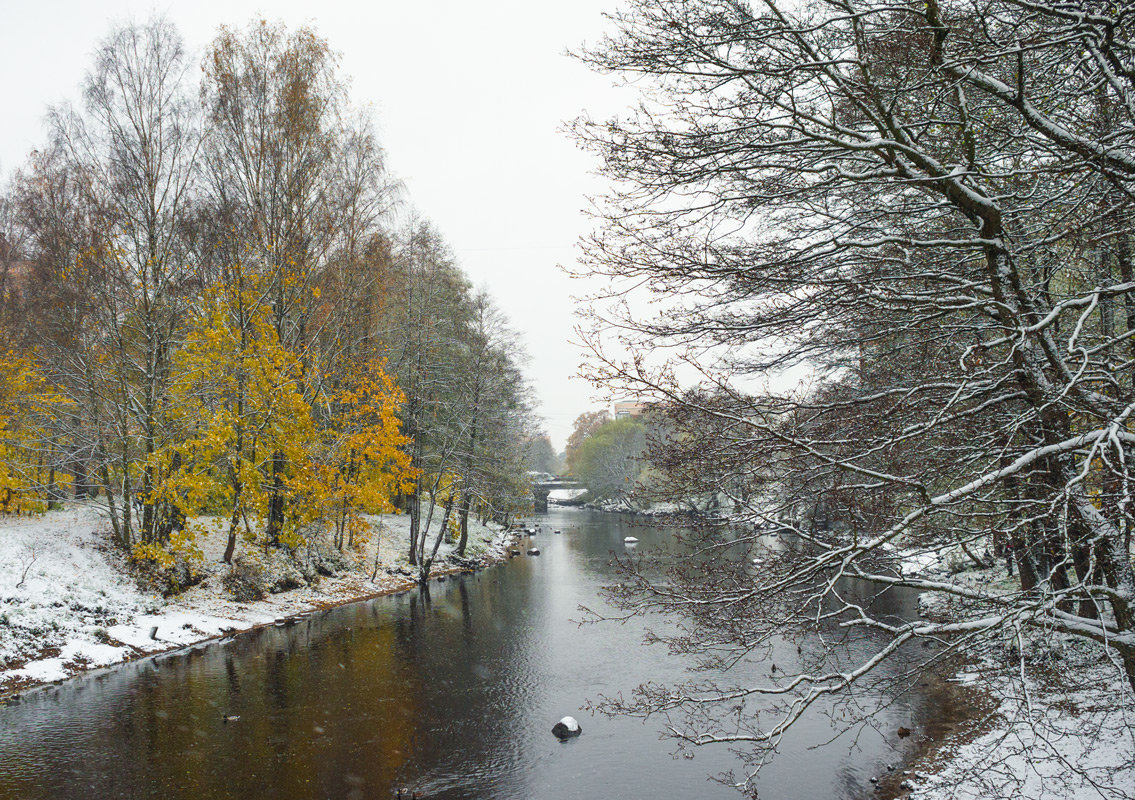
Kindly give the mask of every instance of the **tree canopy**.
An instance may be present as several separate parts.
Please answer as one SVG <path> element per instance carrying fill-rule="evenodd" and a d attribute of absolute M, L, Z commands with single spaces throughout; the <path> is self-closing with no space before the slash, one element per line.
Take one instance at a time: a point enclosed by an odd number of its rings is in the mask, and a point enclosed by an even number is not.
<path fill-rule="evenodd" d="M 136 557 L 166 564 L 195 556 L 193 515 L 214 512 L 227 521 L 229 561 L 238 537 L 288 551 L 324 538 L 343 550 L 368 536 L 363 514 L 402 509 L 417 522 L 423 502 L 432 507 L 459 496 L 455 517 L 465 526 L 469 513 L 502 519 L 517 511 L 524 492 L 524 444 L 537 433 L 516 339 L 486 293 L 474 291 L 438 230 L 420 219 L 403 225 L 390 214 L 402 197 L 368 117 L 353 105 L 336 51 L 314 29 L 256 20 L 243 28 L 221 28 L 197 70 L 173 25 L 161 18 L 116 27 L 98 43 L 80 104 L 56 106 L 49 116 L 50 141 L 15 174 L 0 201 L 0 458 L 0 511 L 40 508 L 74 494 L 106 506 L 118 543 Z"/>
<path fill-rule="evenodd" d="M 598 69 L 631 77 L 642 89 L 642 105 L 624 119 L 577 121 L 576 133 L 600 158 L 613 187 L 588 246 L 587 269 L 609 278 L 615 298 L 645 293 L 659 303 L 617 302 L 600 309 L 592 339 L 598 376 L 616 389 L 655 399 L 676 431 L 650 455 L 665 471 L 731 497 L 755 543 L 765 525 L 788 525 L 800 542 L 754 576 L 744 562 L 675 567 L 662 586 L 644 577 L 621 597 L 630 607 L 700 610 L 670 643 L 682 651 L 743 654 L 792 624 L 820 634 L 861 629 L 879 643 L 854 666 L 799 665 L 789 684 L 745 687 L 750 696 L 793 697 L 777 721 L 724 732 L 705 715 L 713 701 L 729 708 L 735 693 L 684 689 L 644 693 L 624 709 L 692 712 L 677 735 L 694 742 L 749 742 L 762 757 L 806 707 L 828 695 L 846 695 L 892 652 L 916 639 L 996 651 L 1019 630 L 1054 633 L 1094 643 L 1135 688 L 1135 580 L 1131 566 L 1132 342 L 1135 335 L 1135 295 L 1129 241 L 1135 149 L 1132 15 L 1122 4 L 1016 0 L 954 2 L 633 0 L 613 19 L 618 31 L 580 56 Z M 917 556 L 955 549 L 1012 553 L 1019 579 L 1009 587 L 923 579 L 887 568 L 896 547 Z M 847 581 L 948 595 L 964 612 L 952 622 L 889 619 L 856 602 Z M 702 371 L 698 388 L 682 388 L 671 365 L 652 359 L 662 345 Z M 782 376 L 804 372 L 812 379 L 798 390 L 753 392 L 754 384 L 783 385 Z"/>

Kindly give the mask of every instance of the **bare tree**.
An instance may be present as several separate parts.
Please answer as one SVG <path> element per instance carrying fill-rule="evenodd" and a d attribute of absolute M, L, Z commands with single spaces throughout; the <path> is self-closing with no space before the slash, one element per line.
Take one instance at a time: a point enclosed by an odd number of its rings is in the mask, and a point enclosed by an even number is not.
<path fill-rule="evenodd" d="M 281 342 L 301 354 L 310 340 L 311 293 L 334 240 L 332 183 L 340 176 L 361 185 L 380 176 L 368 174 L 373 141 L 352 152 L 360 164 L 343 164 L 343 175 L 337 174 L 335 154 L 341 143 L 346 90 L 336 70 L 336 57 L 327 42 L 308 27 L 288 32 L 282 24 L 259 20 L 242 32 L 223 27 L 205 59 L 202 97 L 209 123 L 206 159 L 209 191 L 216 206 L 231 215 L 242 260 L 249 261 L 271 281 L 273 317 Z M 358 229 L 347 234 L 358 238 Z"/>
<path fill-rule="evenodd" d="M 41 195 L 57 196 L 64 204 L 53 218 L 50 210 L 25 208 L 44 222 L 35 227 L 49 238 L 39 242 L 63 291 L 78 283 L 91 328 L 82 333 L 86 339 L 60 361 L 94 434 L 88 445 L 98 463 L 111 521 L 121 542 L 131 544 L 136 530 L 146 542 L 160 537 L 163 526 L 150 499 L 156 482 L 152 456 L 159 449 L 170 355 L 178 337 L 185 287 L 191 273 L 181 224 L 190 204 L 200 139 L 195 107 L 186 93 L 187 62 L 179 35 L 168 21 L 157 19 L 143 25 L 132 24 L 116 29 L 100 43 L 85 82 L 83 111 L 63 107 L 53 110 L 54 164 L 44 160 L 35 179 L 45 180 L 53 170 L 79 195 L 68 199 L 63 189 L 40 184 Z M 79 241 L 68 241 L 67 217 L 78 213 L 85 222 Z M 141 519 L 133 520 L 132 499 L 140 500 Z"/>
<path fill-rule="evenodd" d="M 523 441 L 529 434 L 529 419 L 519 349 L 504 320 L 485 293 L 474 293 L 438 232 L 426 223 L 417 223 L 397 243 L 383 287 L 390 296 L 379 315 L 380 339 L 406 400 L 402 410 L 403 432 L 410 436 L 414 487 L 406 502 L 410 520 L 410 560 L 424 582 L 446 530 L 443 525 L 427 552 L 427 539 L 440 506 L 447 521 L 456 513 L 459 553 L 463 553 L 468 540 L 468 514 L 479 507 L 486 516 L 502 517 L 514 511 L 517 495 L 524 493 Z"/>
<path fill-rule="evenodd" d="M 528 436 L 531 417 L 526 401 L 526 385 L 520 370 L 524 357 L 515 334 L 500 311 L 494 307 L 487 292 L 481 289 L 471 299 L 471 318 L 462 336 L 463 364 L 460 387 L 466 415 L 465 436 L 460 445 L 461 494 L 458 512 L 459 538 L 456 553 L 463 557 L 468 543 L 468 523 L 471 509 L 479 506 L 487 513 L 483 516 L 504 519 L 517 511 L 516 495 L 523 493 L 523 443 Z"/>
<path fill-rule="evenodd" d="M 407 398 L 402 410 L 404 433 L 411 438 L 411 467 L 416 477 L 408 501 L 410 521 L 409 563 L 418 566 L 423 580 L 428 579 L 428 564 L 424 568 L 425 544 L 442 490 L 452 476 L 464 432 L 462 398 L 459 383 L 462 355 L 460 345 L 462 332 L 469 319 L 468 282 L 454 264 L 452 254 L 436 230 L 426 223 L 417 223 L 407 233 L 392 263 L 387 289 L 394 291 L 394 298 L 385 308 L 381 337 L 388 350 L 391 369 Z"/>
<path fill-rule="evenodd" d="M 1131 342 L 1135 332 L 1116 310 L 1133 307 L 1127 219 L 1132 183 L 1132 18 L 1106 4 L 1018 0 L 908 4 L 823 0 L 798 4 L 720 0 L 637 0 L 614 18 L 620 32 L 582 57 L 601 69 L 648 76 L 644 102 L 630 119 L 577 123 L 580 139 L 599 153 L 617 189 L 602 209 L 602 230 L 589 244 L 589 266 L 619 286 L 642 286 L 668 301 L 649 319 L 614 304 L 598 328 L 615 326 L 634 355 L 626 360 L 596 336 L 597 372 L 663 403 L 676 431 L 654 460 L 688 485 L 705 465 L 701 489 L 726 493 L 749 524 L 789 520 L 801 547 L 784 549 L 759 575 L 727 560 L 709 578 L 701 563 L 673 569 L 665 588 L 639 574 L 618 597 L 630 607 L 700 609 L 672 642 L 677 649 L 742 657 L 793 631 L 865 630 L 885 634 L 881 645 L 854 665 L 800 664 L 787 681 L 735 689 L 651 689 L 621 711 L 691 710 L 690 725 L 675 732 L 693 743 L 748 742 L 756 763 L 811 705 L 870 680 L 881 663 L 915 639 L 991 650 L 1029 629 L 1094 643 L 1135 691 L 1135 586 L 1130 555 Z M 885 554 L 896 545 L 927 555 L 958 547 L 980 562 L 987 547 L 1012 552 L 1021 582 L 1012 589 L 897 574 Z M 888 619 L 847 588 L 849 584 L 909 588 L 955 598 L 959 618 L 939 622 Z M 743 697 L 791 698 L 776 721 L 724 731 L 704 709 Z M 670 370 L 643 355 L 662 344 L 704 370 L 701 388 L 683 392 Z M 803 390 L 754 396 L 745 386 L 793 368 L 809 370 L 815 381 Z"/>
<path fill-rule="evenodd" d="M 530 470 L 545 473 L 556 473 L 560 468 L 557 455 L 548 435 L 541 432 L 532 438 L 527 447 L 527 463 Z"/>

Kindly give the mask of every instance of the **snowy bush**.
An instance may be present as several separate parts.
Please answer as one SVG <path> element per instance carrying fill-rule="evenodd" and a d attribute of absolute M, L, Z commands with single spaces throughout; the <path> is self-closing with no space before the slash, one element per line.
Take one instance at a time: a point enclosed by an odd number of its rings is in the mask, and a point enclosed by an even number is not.
<path fill-rule="evenodd" d="M 167 561 L 147 560 L 135 561 L 137 581 L 145 589 L 159 594 L 167 598 L 180 593 L 200 582 L 205 576 L 198 559 L 184 557 L 178 554 Z"/>
<path fill-rule="evenodd" d="M 222 579 L 222 585 L 237 601 L 246 602 L 263 599 L 267 593 L 267 582 L 263 565 L 258 561 L 246 556 L 239 556 L 234 561 L 230 569 Z"/>

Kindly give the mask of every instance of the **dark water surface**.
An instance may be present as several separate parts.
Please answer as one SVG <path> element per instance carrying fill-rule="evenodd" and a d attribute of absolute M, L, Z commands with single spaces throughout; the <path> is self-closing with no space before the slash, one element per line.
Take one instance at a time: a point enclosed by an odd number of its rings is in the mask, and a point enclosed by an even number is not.
<path fill-rule="evenodd" d="M 624 535 L 638 536 L 640 552 L 667 545 L 672 535 L 613 515 L 556 509 L 541 518 L 540 557 L 524 557 L 474 575 L 433 585 L 428 599 L 415 592 L 342 607 L 309 617 L 291 628 L 269 628 L 210 645 L 91 674 L 26 696 L 22 704 L 0 709 L 0 799 L 193 798 L 391 798 L 397 786 L 418 790 L 424 798 L 693 799 L 741 796 L 706 777 L 739 765 L 727 750 L 699 750 L 693 759 L 672 756 L 672 743 L 659 740 L 662 720 L 604 719 L 577 710 L 590 698 L 629 691 L 644 680 L 673 681 L 689 676 L 683 664 L 656 647 L 642 647 L 643 622 L 578 626 L 580 604 L 602 608 L 599 587 L 612 582 L 611 551 L 622 551 Z M 877 726 L 816 749 L 835 732 L 821 709 L 781 744 L 780 754 L 759 780 L 761 798 L 819 800 L 870 796 L 870 778 L 901 757 L 897 727 L 918 722 L 922 700 L 910 696 L 892 699 Z M 549 731 L 564 714 L 577 716 L 585 733 L 562 744 Z M 895 613 L 911 613 L 914 597 L 898 596 Z M 795 656 L 795 645 L 776 655 L 787 663 Z"/>

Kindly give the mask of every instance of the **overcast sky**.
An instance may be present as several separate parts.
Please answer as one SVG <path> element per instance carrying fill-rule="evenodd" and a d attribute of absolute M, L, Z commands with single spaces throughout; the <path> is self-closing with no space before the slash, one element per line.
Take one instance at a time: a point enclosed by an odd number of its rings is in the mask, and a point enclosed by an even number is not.
<path fill-rule="evenodd" d="M 1 0 L 0 69 L 5 93 L 0 129 L 0 172 L 5 176 L 44 140 L 44 115 L 48 104 L 78 99 L 78 88 L 96 42 L 115 22 L 164 14 L 176 24 L 196 57 L 222 25 L 244 26 L 252 18 L 282 19 L 290 28 L 309 23 L 342 55 L 342 72 L 350 78 L 354 103 L 372 109 L 394 174 L 404 181 L 415 210 L 436 224 L 475 283 L 487 287 L 523 337 L 533 360 L 529 368 L 553 442 L 561 449 L 576 414 L 597 406 L 594 389 L 574 376 L 583 355 L 573 345 L 573 296 L 586 293 L 586 284 L 563 275 L 556 265 L 574 262 L 576 239 L 590 228 L 585 197 L 603 188 L 590 173 L 595 164 L 560 131 L 563 123 L 585 111 L 600 119 L 634 102 L 630 91 L 613 89 L 612 78 L 594 74 L 563 51 L 597 39 L 610 25 L 601 15 L 617 8 L 617 0 L 566 0 L 557 4 L 515 0 L 370 0 L 366 2 L 206 0 L 166 4 L 130 0 Z"/>

